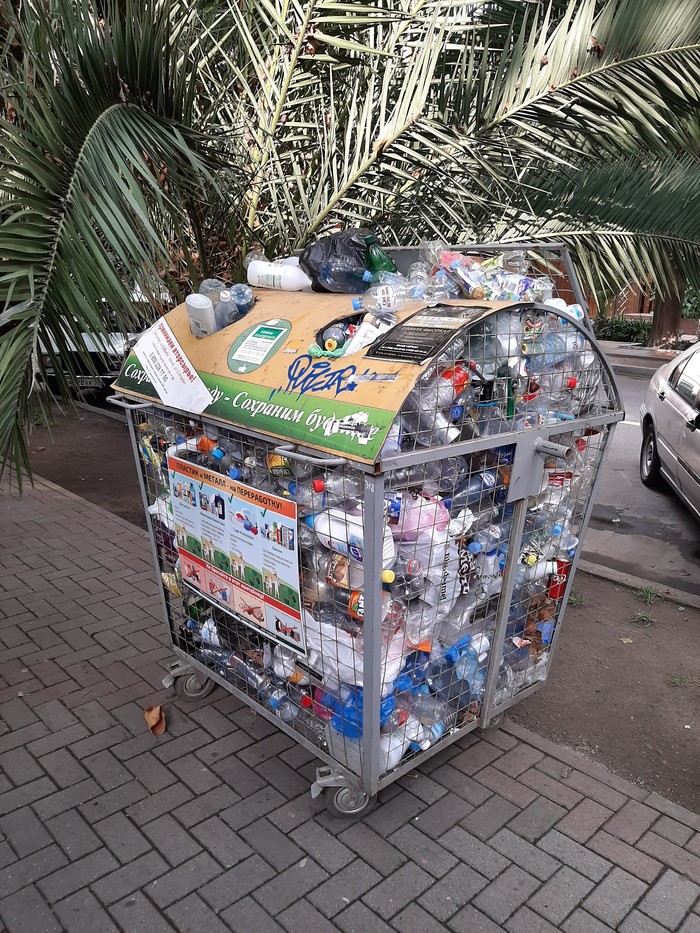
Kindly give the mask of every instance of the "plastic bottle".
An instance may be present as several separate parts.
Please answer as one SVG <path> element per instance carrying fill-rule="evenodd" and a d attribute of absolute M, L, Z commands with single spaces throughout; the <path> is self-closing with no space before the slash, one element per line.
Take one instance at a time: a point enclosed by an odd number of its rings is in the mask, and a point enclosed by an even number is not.
<path fill-rule="evenodd" d="M 373 276 L 383 271 L 397 273 L 396 267 L 390 256 L 377 244 L 375 235 L 369 235 L 364 238 L 366 248 L 365 257 L 365 267 Z"/>
<path fill-rule="evenodd" d="M 486 505 L 496 490 L 498 481 L 497 473 L 492 470 L 486 470 L 482 472 L 472 475 L 467 483 L 451 497 L 445 500 L 445 504 L 452 515 L 456 515 L 466 506 L 478 506 L 482 504 Z"/>
<path fill-rule="evenodd" d="M 364 521 L 362 506 L 356 502 L 354 512 L 332 507 L 313 515 L 306 516 L 301 520 L 314 530 L 320 542 L 325 546 L 359 562 L 364 560 Z M 382 556 L 382 567 L 387 570 L 394 564 L 396 552 L 393 537 L 386 525 L 383 533 Z"/>
<path fill-rule="evenodd" d="M 332 586 L 353 590 L 361 590 L 364 585 L 364 566 L 339 553 L 324 549 L 315 552 L 312 559 L 316 568 Z M 390 584 L 395 580 L 395 574 L 393 570 L 385 569 L 382 573 L 382 582 Z"/>
<path fill-rule="evenodd" d="M 185 302 L 190 325 L 190 330 L 193 335 L 200 338 L 214 333 L 218 330 L 215 315 L 214 308 L 211 300 L 208 296 L 195 293 L 187 296 Z"/>
<path fill-rule="evenodd" d="M 322 348 L 328 351 L 334 351 L 338 349 L 342 349 L 348 341 L 349 333 L 347 327 L 337 323 L 328 327 L 322 332 L 321 343 Z"/>
<path fill-rule="evenodd" d="M 238 283 L 233 285 L 230 289 L 231 297 L 242 316 L 249 312 L 253 307 L 255 303 L 255 297 L 251 288 L 247 285 Z"/>
<path fill-rule="evenodd" d="M 471 544 L 469 546 L 473 553 L 492 550 L 508 540 L 510 529 L 510 523 L 498 524 L 494 523 L 476 532 L 473 536 Z"/>
<path fill-rule="evenodd" d="M 243 266 L 244 270 L 247 270 L 251 262 L 255 261 L 268 262 L 264 252 L 260 250 L 250 250 L 245 256 L 243 260 Z"/>
<path fill-rule="evenodd" d="M 425 299 L 429 302 L 435 303 L 460 297 L 461 291 L 459 285 L 453 281 L 444 269 L 439 269 L 434 276 L 430 278 L 422 285 Z"/>
<path fill-rule="evenodd" d="M 362 297 L 352 299 L 353 310 L 357 312 L 362 310 L 372 312 L 380 316 L 396 311 L 422 298 L 422 291 L 419 287 L 408 284 L 388 284 L 374 285 L 367 290 Z"/>
<path fill-rule="evenodd" d="M 459 437 L 460 431 L 454 425 L 440 405 L 440 391 L 442 387 L 435 377 L 431 383 L 417 385 L 408 395 L 401 410 L 406 427 L 415 437 L 416 445 L 430 447 L 451 443 Z"/>
<path fill-rule="evenodd" d="M 464 456 L 456 456 L 437 461 L 439 468 L 438 476 L 434 478 L 427 478 L 423 487 L 423 493 L 430 495 L 450 495 L 461 488 L 468 482 L 470 474 L 470 465 Z"/>
<path fill-rule="evenodd" d="M 358 471 L 345 465 L 329 473 L 323 478 L 318 481 L 323 484 L 322 489 L 326 494 L 326 499 L 329 505 L 334 505 L 349 500 L 359 501 L 363 495 L 364 485 L 362 474 Z"/>
<path fill-rule="evenodd" d="M 279 484 L 299 506 L 317 512 L 323 509 L 325 505 L 325 495 L 323 491 L 324 487 L 322 478 L 304 482 L 293 480 L 279 479 Z"/>
<path fill-rule="evenodd" d="M 201 282 L 198 292 L 199 294 L 207 297 L 211 300 L 214 307 L 215 307 L 220 297 L 220 292 L 226 288 L 224 281 L 214 278 L 207 278 Z"/>
<path fill-rule="evenodd" d="M 263 704 L 269 709 L 279 718 L 283 721 L 288 723 L 293 721 L 299 713 L 299 707 L 294 704 L 284 688 L 271 685 L 262 692 L 260 697 Z"/>
<path fill-rule="evenodd" d="M 429 263 L 419 260 L 411 264 L 408 270 L 407 277 L 411 285 L 425 289 L 427 281 L 432 276 L 432 267 Z"/>
<path fill-rule="evenodd" d="M 241 316 L 237 306 L 234 302 L 230 291 L 226 289 L 222 289 L 219 299 L 215 307 L 215 317 L 217 329 L 220 330 L 233 323 Z"/>
<path fill-rule="evenodd" d="M 416 574 L 394 571 L 394 577 L 390 585 L 390 591 L 393 597 L 407 601 L 421 597 L 425 594 L 428 588 L 433 586 L 421 573 Z M 416 560 L 416 562 L 420 567 L 420 562 Z"/>
<path fill-rule="evenodd" d="M 300 267 L 292 265 L 285 265 L 257 260 L 252 260 L 247 268 L 247 278 L 249 285 L 288 291 L 298 291 L 310 288 L 313 283 Z"/>
<path fill-rule="evenodd" d="M 360 294 L 365 291 L 371 282 L 372 276 L 368 269 L 364 267 L 358 267 L 354 261 L 335 256 L 322 264 L 318 276 L 318 282 L 326 289 L 331 292 L 351 294 Z"/>

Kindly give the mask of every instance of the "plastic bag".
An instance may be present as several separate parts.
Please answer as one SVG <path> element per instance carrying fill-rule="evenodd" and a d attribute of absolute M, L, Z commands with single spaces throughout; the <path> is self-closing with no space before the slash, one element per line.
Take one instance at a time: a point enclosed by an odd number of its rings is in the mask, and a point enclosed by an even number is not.
<path fill-rule="evenodd" d="M 302 269 L 312 280 L 314 290 L 324 292 L 328 291 L 317 281 L 322 265 L 332 258 L 340 258 L 350 260 L 355 267 L 365 268 L 366 245 L 363 239 L 372 232 L 366 229 L 353 229 L 324 236 L 306 248 L 299 258 L 299 264 Z"/>

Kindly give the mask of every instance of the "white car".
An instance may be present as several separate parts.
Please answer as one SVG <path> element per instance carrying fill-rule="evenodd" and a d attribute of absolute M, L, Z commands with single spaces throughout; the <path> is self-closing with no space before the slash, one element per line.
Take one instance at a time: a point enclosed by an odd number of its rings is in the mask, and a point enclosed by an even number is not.
<path fill-rule="evenodd" d="M 644 486 L 653 487 L 660 485 L 664 479 L 700 520 L 700 343 L 694 345 L 669 362 L 661 366 L 652 378 L 640 410 L 640 423 L 643 435 L 640 457 L 640 477 Z"/>

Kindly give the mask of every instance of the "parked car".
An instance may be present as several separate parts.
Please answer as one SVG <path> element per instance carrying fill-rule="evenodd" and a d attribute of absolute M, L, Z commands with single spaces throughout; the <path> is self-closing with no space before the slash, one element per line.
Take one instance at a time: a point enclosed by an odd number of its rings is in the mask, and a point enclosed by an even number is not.
<path fill-rule="evenodd" d="M 135 285 L 132 295 L 132 302 L 140 310 L 137 323 L 138 331 L 126 333 L 118 331 L 115 326 L 105 336 L 95 333 L 81 332 L 84 348 L 88 353 L 95 371 L 86 365 L 74 342 L 68 338 L 68 350 L 71 355 L 71 363 L 77 375 L 77 388 L 82 391 L 108 391 L 111 385 L 119 375 L 124 357 L 138 339 L 140 335 L 154 320 L 154 313 L 150 304 L 139 287 Z M 54 362 L 42 343 L 41 349 L 47 379 L 51 388 L 55 388 Z M 166 305 L 172 301 L 169 291 L 162 285 L 160 291 L 160 301 Z M 109 311 L 111 319 L 114 313 Z"/>
<path fill-rule="evenodd" d="M 673 360 L 661 366 L 652 378 L 640 410 L 640 421 L 643 437 L 640 456 L 640 475 L 642 483 L 648 487 L 656 487 L 665 480 L 700 520 L 700 344 L 695 344 Z"/>

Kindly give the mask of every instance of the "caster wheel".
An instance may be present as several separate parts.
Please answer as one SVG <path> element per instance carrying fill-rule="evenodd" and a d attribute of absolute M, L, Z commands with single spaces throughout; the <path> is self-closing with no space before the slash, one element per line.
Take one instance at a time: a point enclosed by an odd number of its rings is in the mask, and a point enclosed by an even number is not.
<path fill-rule="evenodd" d="M 476 729 L 475 731 L 481 734 L 487 734 L 501 728 L 506 716 L 505 711 L 491 718 L 489 724 L 485 727 Z"/>
<path fill-rule="evenodd" d="M 193 701 L 203 699 L 211 693 L 216 685 L 215 681 L 197 672 L 192 672 L 176 680 L 175 685 L 176 692 L 184 699 Z"/>
<path fill-rule="evenodd" d="M 373 810 L 377 802 L 376 796 L 370 796 L 365 792 L 357 788 L 343 787 L 329 787 L 324 790 L 325 801 L 328 812 L 335 817 L 344 819 L 357 818 L 364 816 Z"/>

